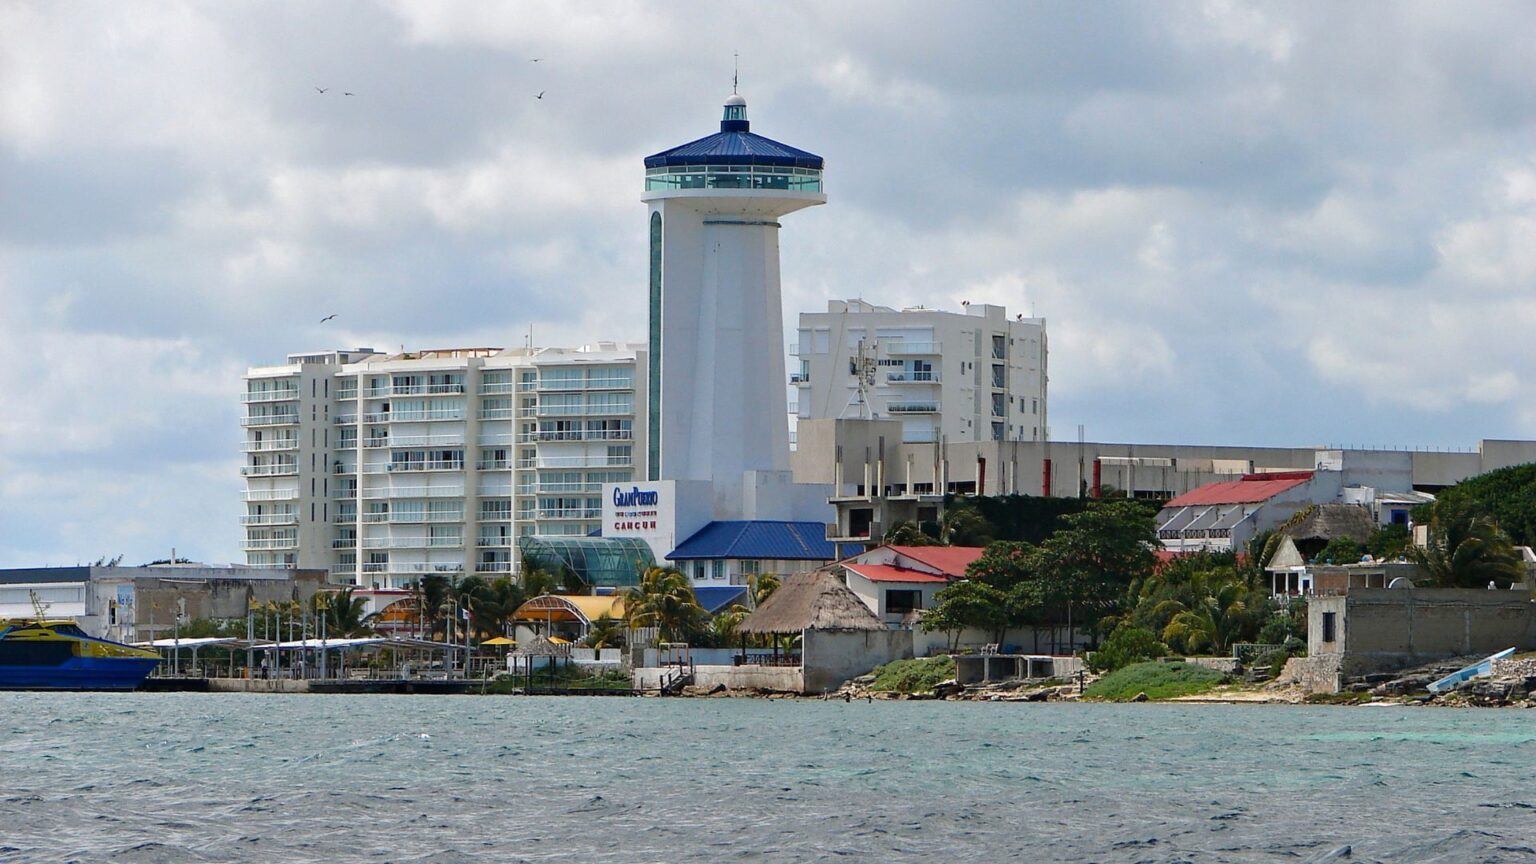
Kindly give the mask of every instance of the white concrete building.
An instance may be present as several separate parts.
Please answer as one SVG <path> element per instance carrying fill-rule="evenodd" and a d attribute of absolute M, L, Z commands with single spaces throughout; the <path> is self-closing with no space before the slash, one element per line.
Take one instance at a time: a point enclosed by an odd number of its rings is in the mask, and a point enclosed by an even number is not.
<path fill-rule="evenodd" d="M 451 349 L 389 355 L 366 349 L 290 355 L 282 366 L 251 368 L 245 377 L 245 550 L 251 566 L 328 567 L 335 581 L 383 589 L 399 588 L 427 573 L 511 573 L 516 567 L 516 538 L 523 536 L 583 536 L 600 527 L 603 485 L 630 481 L 644 472 L 646 382 L 635 370 L 645 366 L 645 346 L 603 343 L 580 349 Z"/>
<path fill-rule="evenodd" d="M 903 443 L 1047 440 L 1048 349 L 1044 319 L 1009 316 L 1003 306 L 971 304 L 960 313 L 921 308 L 898 310 L 857 300 L 830 301 L 826 312 L 800 314 L 796 348 L 798 367 L 789 380 L 798 390 L 796 417 L 804 419 L 874 418 L 901 420 Z"/>

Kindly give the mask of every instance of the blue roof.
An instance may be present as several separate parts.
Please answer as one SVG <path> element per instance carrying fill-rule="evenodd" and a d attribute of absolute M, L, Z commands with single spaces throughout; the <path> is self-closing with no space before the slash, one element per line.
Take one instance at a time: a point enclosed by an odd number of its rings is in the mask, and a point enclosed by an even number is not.
<path fill-rule="evenodd" d="M 727 104 L 727 119 L 722 120 L 719 132 L 649 156 L 644 159 L 646 168 L 689 165 L 768 165 L 820 169 L 824 167 L 823 157 L 750 132 L 749 121 L 745 119 L 745 103 L 741 102 L 741 119 L 730 119 L 731 104 Z"/>
<path fill-rule="evenodd" d="M 822 522 L 761 521 L 732 520 L 710 522 L 666 556 L 666 560 L 751 559 L 835 561 L 834 545 L 825 539 L 825 528 Z"/>
<path fill-rule="evenodd" d="M 746 589 L 741 586 L 703 586 L 693 588 L 696 600 L 708 613 L 712 615 L 734 603 L 744 602 L 746 598 Z"/>

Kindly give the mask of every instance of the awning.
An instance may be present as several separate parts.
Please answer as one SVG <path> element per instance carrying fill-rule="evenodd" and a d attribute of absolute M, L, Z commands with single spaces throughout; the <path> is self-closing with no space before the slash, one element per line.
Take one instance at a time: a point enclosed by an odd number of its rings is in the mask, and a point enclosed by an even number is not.
<path fill-rule="evenodd" d="M 514 646 L 518 643 L 516 641 L 506 637 L 496 637 L 486 640 L 480 643 L 481 646 Z"/>

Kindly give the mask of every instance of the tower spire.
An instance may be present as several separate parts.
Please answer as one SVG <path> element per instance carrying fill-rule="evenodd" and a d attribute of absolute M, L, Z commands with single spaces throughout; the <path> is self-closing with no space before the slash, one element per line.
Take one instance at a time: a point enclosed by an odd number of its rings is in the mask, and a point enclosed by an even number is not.
<path fill-rule="evenodd" d="M 738 94 L 739 76 L 739 51 L 733 53 L 734 62 L 733 79 L 733 95 Z"/>

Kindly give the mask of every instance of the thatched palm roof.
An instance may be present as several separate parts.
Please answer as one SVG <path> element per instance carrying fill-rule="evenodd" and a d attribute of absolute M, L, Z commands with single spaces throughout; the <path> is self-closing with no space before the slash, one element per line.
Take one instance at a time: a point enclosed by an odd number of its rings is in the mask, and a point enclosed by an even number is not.
<path fill-rule="evenodd" d="M 794 574 L 786 578 L 781 586 L 737 627 L 737 633 L 757 635 L 780 634 L 798 634 L 805 630 L 876 631 L 887 629 L 886 625 L 850 590 L 826 569 Z"/>
<path fill-rule="evenodd" d="M 571 645 L 567 644 L 561 644 L 550 641 L 547 637 L 541 635 L 528 640 L 511 654 L 515 657 L 569 657 Z"/>
<path fill-rule="evenodd" d="M 1283 528 L 1281 532 L 1296 540 L 1328 540 L 1343 537 L 1362 543 L 1368 540 L 1377 527 L 1376 521 L 1369 510 L 1358 505 L 1330 503 L 1318 505 L 1294 525 Z"/>

